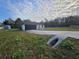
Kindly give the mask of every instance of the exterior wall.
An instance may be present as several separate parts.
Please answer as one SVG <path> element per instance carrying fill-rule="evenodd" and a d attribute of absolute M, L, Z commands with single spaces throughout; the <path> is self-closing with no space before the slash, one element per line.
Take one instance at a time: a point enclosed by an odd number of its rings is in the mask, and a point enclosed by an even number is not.
<path fill-rule="evenodd" d="M 28 24 L 26 25 L 23 24 L 21 27 L 22 32 L 23 31 L 28 30 L 42 30 L 46 27 L 45 26 L 41 24 L 33 25 Z"/>
<path fill-rule="evenodd" d="M 22 25 L 21 27 L 22 31 L 25 31 L 25 25 Z"/>
<path fill-rule="evenodd" d="M 36 25 L 36 29 L 38 30 L 42 30 L 46 27 L 45 26 L 41 24 L 37 24 L 39 25 Z"/>
<path fill-rule="evenodd" d="M 36 25 L 25 25 L 25 30 L 36 30 Z"/>
<path fill-rule="evenodd" d="M 44 24 L 42 29 L 46 28 L 45 27 L 45 26 Z"/>

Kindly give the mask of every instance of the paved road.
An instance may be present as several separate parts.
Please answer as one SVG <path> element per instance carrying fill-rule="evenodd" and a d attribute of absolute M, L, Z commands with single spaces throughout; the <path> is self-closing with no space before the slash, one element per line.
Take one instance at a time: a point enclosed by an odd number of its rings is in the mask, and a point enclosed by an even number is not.
<path fill-rule="evenodd" d="M 67 37 L 71 37 L 74 38 L 79 39 L 79 31 L 49 31 L 37 30 L 28 30 L 30 31 L 26 31 L 28 32 L 36 34 L 45 35 L 59 35 L 65 37 L 63 36 Z"/>

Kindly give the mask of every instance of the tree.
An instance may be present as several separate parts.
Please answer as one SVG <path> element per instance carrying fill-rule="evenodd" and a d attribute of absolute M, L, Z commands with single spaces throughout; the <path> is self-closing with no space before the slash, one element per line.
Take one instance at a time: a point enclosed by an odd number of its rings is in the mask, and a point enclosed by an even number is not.
<path fill-rule="evenodd" d="M 12 29 L 14 26 L 14 21 L 10 18 L 8 19 L 7 19 L 2 23 L 5 25 L 11 25 Z"/>
<path fill-rule="evenodd" d="M 49 21 L 47 21 L 47 20 L 46 18 L 45 26 L 48 27 L 68 27 L 74 25 L 75 25 L 79 26 L 79 16 L 69 16 L 67 17 L 57 18 L 53 20 Z"/>
<path fill-rule="evenodd" d="M 20 29 L 23 22 L 22 21 L 20 18 L 17 18 L 15 22 L 15 27 Z"/>

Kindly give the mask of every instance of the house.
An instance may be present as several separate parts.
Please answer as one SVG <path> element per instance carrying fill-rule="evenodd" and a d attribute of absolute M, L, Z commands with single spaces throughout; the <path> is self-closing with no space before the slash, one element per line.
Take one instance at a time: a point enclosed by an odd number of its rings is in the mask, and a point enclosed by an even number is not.
<path fill-rule="evenodd" d="M 11 29 L 11 26 L 9 25 L 4 25 L 4 29 L 8 29 L 6 30 Z"/>
<path fill-rule="evenodd" d="M 23 25 L 21 27 L 23 31 L 26 30 L 43 30 L 45 27 L 43 23 L 30 22 L 28 23 L 21 24 Z"/>
<path fill-rule="evenodd" d="M 40 23 L 36 25 L 36 29 L 39 30 L 43 30 L 45 27 L 45 25 Z"/>

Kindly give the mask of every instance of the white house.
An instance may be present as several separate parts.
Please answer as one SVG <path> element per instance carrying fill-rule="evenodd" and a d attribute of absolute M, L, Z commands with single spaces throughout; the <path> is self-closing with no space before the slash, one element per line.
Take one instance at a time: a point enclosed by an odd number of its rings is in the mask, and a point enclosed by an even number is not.
<path fill-rule="evenodd" d="M 9 25 L 4 25 L 4 29 L 8 29 L 6 30 L 11 29 L 11 26 Z"/>
<path fill-rule="evenodd" d="M 40 23 L 30 22 L 32 23 L 27 23 L 22 25 L 21 27 L 23 31 L 28 30 L 43 30 L 45 27 L 45 25 Z"/>

